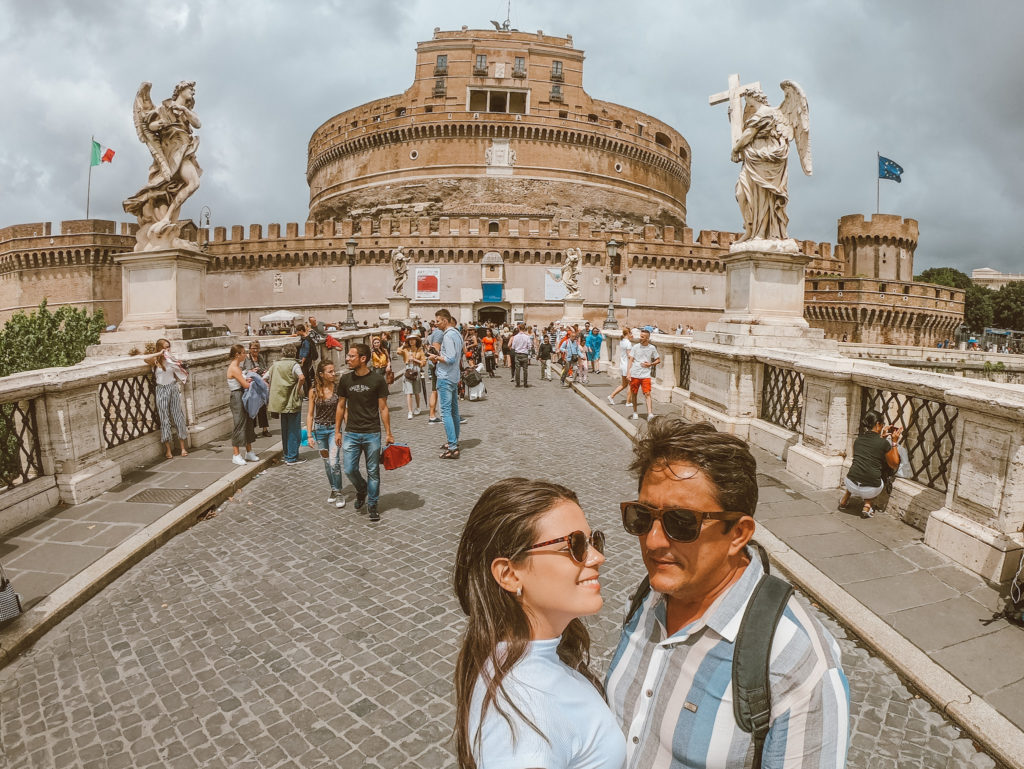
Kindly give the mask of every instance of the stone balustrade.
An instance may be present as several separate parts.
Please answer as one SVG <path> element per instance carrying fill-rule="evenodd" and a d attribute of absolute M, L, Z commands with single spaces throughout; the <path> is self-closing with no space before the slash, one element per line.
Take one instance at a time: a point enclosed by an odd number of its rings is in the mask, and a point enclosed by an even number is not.
<path fill-rule="evenodd" d="M 903 427 L 909 470 L 906 477 L 896 478 L 887 510 L 925 532 L 925 542 L 996 584 L 1010 579 L 1020 560 L 1024 541 L 1024 387 L 987 382 L 838 355 L 770 349 L 740 349 L 708 343 L 694 337 L 652 335 L 661 357 L 653 390 L 658 399 L 676 404 L 687 421 L 707 421 L 785 459 L 789 471 L 823 489 L 838 489 L 852 458 L 852 449 L 863 413 L 869 409 L 881 411 L 888 422 Z M 605 356 L 617 364 L 618 332 L 609 331 Z M 607 368 L 617 378 L 617 366 Z"/>
<path fill-rule="evenodd" d="M 79 504 L 119 484 L 123 476 L 142 465 L 156 461 L 163 455 L 155 398 L 155 384 L 150 368 L 140 355 L 121 358 L 88 358 L 77 366 L 28 371 L 0 379 L 0 535 L 60 503 Z M 226 348 L 186 352 L 179 356 L 189 367 L 190 377 L 182 387 L 183 404 L 188 422 L 190 444 L 196 446 L 230 434 L 232 420 L 228 406 Z M 296 336 L 256 336 L 270 363 L 279 358 L 284 345 L 297 342 Z M 347 347 L 347 340 L 367 342 L 370 335 L 390 327 L 332 333 Z M 339 369 L 344 365 L 345 349 L 320 349 Z M 247 345 L 252 338 L 238 337 L 238 342 Z"/>

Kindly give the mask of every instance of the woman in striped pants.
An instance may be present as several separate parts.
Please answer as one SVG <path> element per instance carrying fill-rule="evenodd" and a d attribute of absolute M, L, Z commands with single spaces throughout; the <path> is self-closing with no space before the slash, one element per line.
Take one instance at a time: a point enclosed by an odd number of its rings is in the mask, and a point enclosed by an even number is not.
<path fill-rule="evenodd" d="M 180 392 L 177 383 L 178 378 L 185 379 L 187 375 L 180 365 L 172 359 L 169 353 L 170 341 L 162 338 L 156 341 L 156 354 L 145 359 L 146 363 L 153 367 L 156 380 L 156 398 L 161 430 L 161 440 L 165 446 L 165 458 L 172 458 L 172 425 L 178 436 L 182 456 L 187 456 L 186 442 L 188 438 L 187 422 L 182 405 Z"/>

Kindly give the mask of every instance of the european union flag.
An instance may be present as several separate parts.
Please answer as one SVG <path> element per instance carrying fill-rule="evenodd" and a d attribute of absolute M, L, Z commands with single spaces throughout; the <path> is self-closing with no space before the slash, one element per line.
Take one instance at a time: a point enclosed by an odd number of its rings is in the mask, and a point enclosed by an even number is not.
<path fill-rule="evenodd" d="M 879 155 L 878 161 L 879 161 L 878 175 L 880 179 L 893 180 L 901 184 L 901 175 L 904 169 L 897 162 Z"/>

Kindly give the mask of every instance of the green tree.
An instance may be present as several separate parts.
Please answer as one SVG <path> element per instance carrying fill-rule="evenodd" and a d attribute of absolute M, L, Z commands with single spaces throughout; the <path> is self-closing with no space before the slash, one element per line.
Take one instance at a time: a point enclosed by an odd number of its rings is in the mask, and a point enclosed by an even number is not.
<path fill-rule="evenodd" d="M 970 277 L 961 271 L 951 267 L 937 267 L 927 269 L 915 277 L 915 281 L 934 284 L 943 285 L 960 289 L 965 291 L 974 285 Z"/>
<path fill-rule="evenodd" d="M 966 290 L 964 322 L 970 329 L 979 333 L 983 332 L 984 328 L 994 326 L 994 316 L 993 299 L 994 293 L 986 287 L 971 284 Z"/>
<path fill-rule="evenodd" d="M 98 310 L 91 314 L 84 310 L 66 305 L 58 307 L 54 313 L 49 310 L 45 298 L 37 310 L 27 315 L 23 312 L 16 313 L 0 328 L 0 377 L 23 371 L 59 366 L 72 366 L 85 359 L 86 346 L 99 343 L 100 332 L 105 328 L 104 311 Z"/>
<path fill-rule="evenodd" d="M 993 299 L 994 319 L 995 325 L 1000 328 L 1016 330 L 1024 330 L 1024 282 L 1013 282 L 1005 285 L 995 292 Z"/>

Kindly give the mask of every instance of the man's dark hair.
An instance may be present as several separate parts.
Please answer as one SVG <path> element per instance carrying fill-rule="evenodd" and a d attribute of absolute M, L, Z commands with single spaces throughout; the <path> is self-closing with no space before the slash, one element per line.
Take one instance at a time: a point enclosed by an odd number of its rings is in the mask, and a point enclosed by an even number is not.
<path fill-rule="evenodd" d="M 296 327 L 296 332 L 303 332 L 307 330 L 305 325 L 303 324 L 298 324 Z"/>
<path fill-rule="evenodd" d="M 454 323 L 454 319 L 450 312 L 446 309 L 442 308 L 435 312 L 435 318 L 439 317 L 445 319 L 449 323 Z"/>
<path fill-rule="evenodd" d="M 289 343 L 284 345 L 282 349 L 282 358 L 288 359 L 292 359 L 297 357 L 298 349 L 298 345 L 293 343 Z"/>
<path fill-rule="evenodd" d="M 370 347 L 363 343 L 350 344 L 350 349 L 356 349 L 357 355 L 369 362 L 371 355 Z"/>
<path fill-rule="evenodd" d="M 716 500 L 723 510 L 754 515 L 758 498 L 756 463 L 746 442 L 736 436 L 720 432 L 710 423 L 687 424 L 681 417 L 658 416 L 647 424 L 646 430 L 638 431 L 633 443 L 633 458 L 629 470 L 638 476 L 638 491 L 648 471 L 677 462 L 689 464 L 697 468 L 708 478 L 715 490 Z"/>

